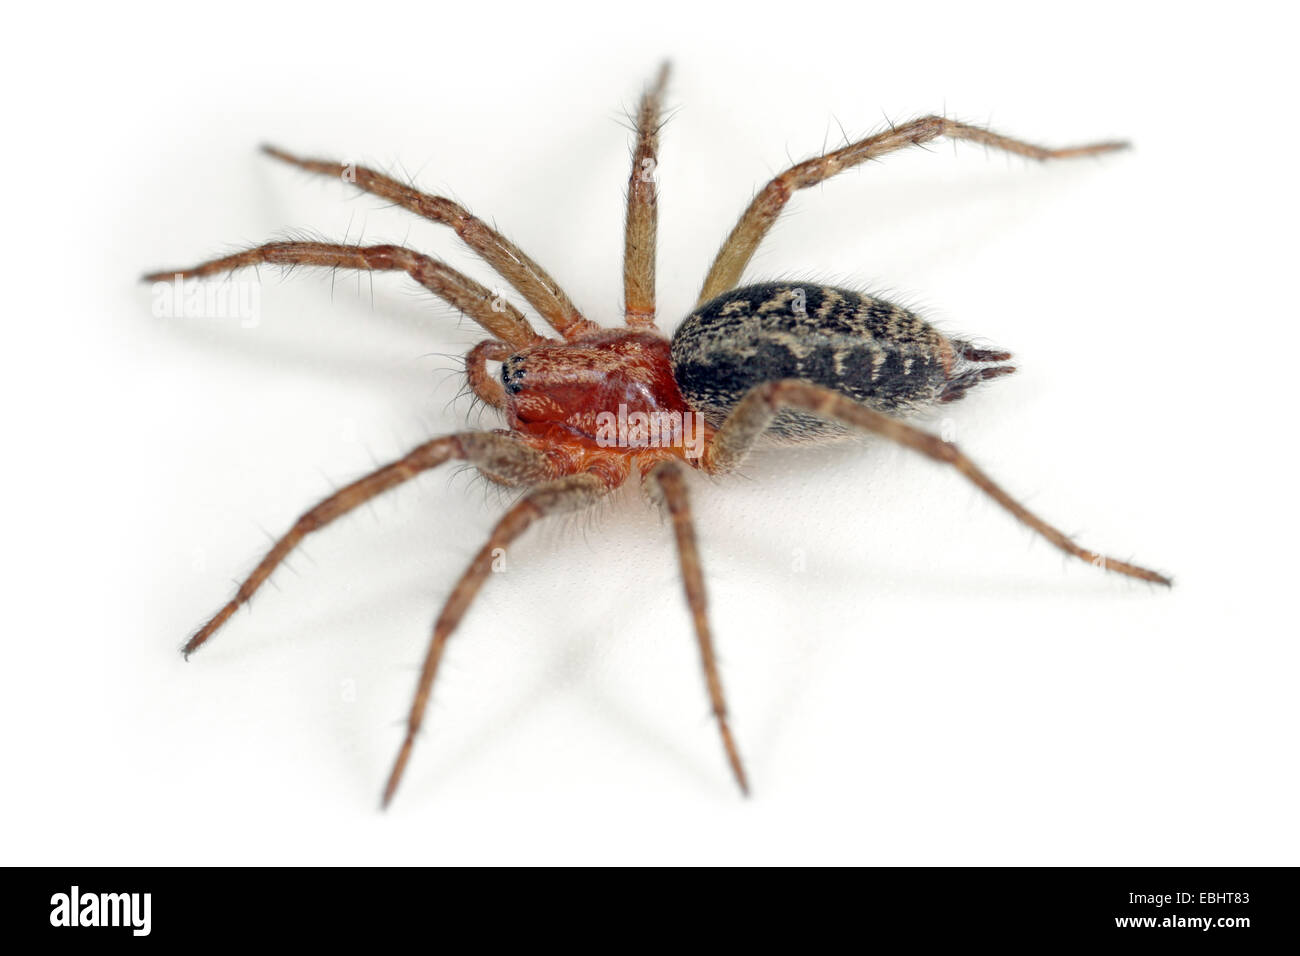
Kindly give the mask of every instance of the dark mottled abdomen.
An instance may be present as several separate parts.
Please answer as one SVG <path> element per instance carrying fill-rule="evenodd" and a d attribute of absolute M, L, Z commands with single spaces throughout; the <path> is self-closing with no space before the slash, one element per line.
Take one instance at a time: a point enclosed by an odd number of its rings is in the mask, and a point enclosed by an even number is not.
<path fill-rule="evenodd" d="M 681 324 L 673 336 L 671 354 L 674 376 L 685 400 L 715 428 L 750 389 L 769 380 L 797 379 L 831 388 L 880 411 L 901 413 L 941 401 L 954 379 L 954 364 L 963 363 L 960 343 L 955 344 L 915 314 L 883 300 L 847 290 L 811 284 L 776 282 L 737 288 L 701 306 Z M 770 433 L 788 440 L 816 440 L 842 431 L 807 415 L 786 411 L 777 416 Z"/>

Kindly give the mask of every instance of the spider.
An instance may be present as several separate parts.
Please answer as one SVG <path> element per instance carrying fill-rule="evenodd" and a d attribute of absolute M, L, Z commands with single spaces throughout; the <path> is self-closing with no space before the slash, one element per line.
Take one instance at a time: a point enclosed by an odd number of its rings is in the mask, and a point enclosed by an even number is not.
<path fill-rule="evenodd" d="M 637 473 L 644 493 L 662 508 L 671 524 L 710 701 L 727 761 L 743 795 L 749 782 L 731 730 L 706 607 L 706 592 L 685 478 L 688 468 L 719 476 L 734 472 L 761 436 L 787 441 L 819 441 L 859 432 L 881 436 L 955 469 L 1015 518 L 1065 553 L 1111 572 L 1167 586 L 1171 579 L 1151 570 L 1085 549 L 1019 503 L 953 444 L 902 420 L 909 413 L 962 398 L 970 387 L 1013 371 L 1010 353 L 979 348 L 939 331 L 915 313 L 882 299 L 841 288 L 783 281 L 739 286 L 745 267 L 793 194 L 887 153 L 947 136 L 1041 161 L 1097 155 L 1125 148 L 1119 141 L 1050 150 L 934 114 L 893 127 L 787 168 L 757 193 L 717 252 L 692 312 L 669 339 L 656 327 L 655 280 L 657 189 L 654 174 L 669 65 L 665 62 L 640 97 L 626 204 L 623 328 L 606 328 L 588 319 L 542 267 L 501 234 L 451 199 L 424 193 L 375 170 L 263 148 L 270 156 L 306 171 L 343 178 L 360 189 L 452 229 L 535 309 L 554 334 L 540 335 L 516 306 L 439 260 L 402 246 L 275 241 L 188 268 L 149 274 L 146 281 L 214 276 L 262 263 L 403 272 L 481 326 L 491 336 L 468 351 L 464 367 L 472 392 L 503 415 L 507 428 L 436 436 L 308 509 L 270 549 L 229 600 L 182 647 L 186 658 L 206 643 L 259 588 L 303 539 L 371 499 L 452 459 L 467 463 L 492 481 L 521 491 L 452 589 L 434 624 L 401 744 L 383 792 L 382 807 L 389 806 L 407 767 L 447 643 L 490 573 L 494 555 L 543 517 L 589 508 Z"/>

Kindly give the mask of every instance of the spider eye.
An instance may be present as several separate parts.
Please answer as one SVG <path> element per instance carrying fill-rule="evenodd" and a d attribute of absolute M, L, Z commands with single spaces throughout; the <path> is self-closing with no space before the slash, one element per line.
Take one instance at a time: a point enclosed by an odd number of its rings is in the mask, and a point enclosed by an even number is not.
<path fill-rule="evenodd" d="M 525 373 L 522 359 L 517 356 L 511 356 L 502 362 L 500 372 L 503 385 L 509 393 L 516 394 L 523 389 L 522 379 Z"/>

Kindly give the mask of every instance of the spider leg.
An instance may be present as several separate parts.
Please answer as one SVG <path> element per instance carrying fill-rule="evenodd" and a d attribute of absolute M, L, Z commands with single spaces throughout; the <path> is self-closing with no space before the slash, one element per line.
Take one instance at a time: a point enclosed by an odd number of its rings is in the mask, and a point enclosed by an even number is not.
<path fill-rule="evenodd" d="M 186 642 L 182 653 L 187 657 L 201 646 L 242 606 L 247 603 L 278 566 L 306 536 L 379 495 L 451 459 L 467 460 L 488 473 L 515 483 L 537 482 L 553 476 L 550 465 L 542 454 L 524 443 L 499 433 L 471 432 L 440 437 L 420 445 L 403 457 L 351 483 L 305 512 L 284 535 L 277 540 L 256 567 L 240 585 L 235 595 Z"/>
<path fill-rule="evenodd" d="M 561 478 L 533 488 L 508 510 L 492 530 L 487 541 L 475 556 L 450 593 L 436 621 L 408 717 L 406 733 L 385 787 L 382 803 L 385 808 L 389 805 L 401 780 L 426 711 L 435 677 L 447 642 L 490 573 L 496 549 L 505 548 L 521 535 L 536 519 L 550 515 L 578 510 L 591 505 L 609 491 L 609 483 L 591 472 Z"/>
<path fill-rule="evenodd" d="M 717 720 L 726 756 L 741 791 L 747 796 L 749 792 L 747 777 L 727 719 L 727 709 L 707 615 L 707 597 L 688 496 L 681 466 L 672 461 L 664 461 L 654 467 L 647 476 L 650 490 L 656 495 L 672 520 L 686 597 L 692 616 L 697 637 L 708 691 L 714 714 Z"/>
<path fill-rule="evenodd" d="M 745 267 L 794 191 L 818 184 L 840 172 L 904 147 L 924 144 L 942 136 L 975 142 L 1039 161 L 1094 155 L 1128 147 L 1125 142 L 1106 142 L 1056 149 L 1040 147 L 978 127 L 935 116 L 927 116 L 860 140 L 833 151 L 792 166 L 771 180 L 755 197 L 742 215 L 717 254 L 703 285 L 697 304 L 702 304 L 737 286 Z"/>
<path fill-rule="evenodd" d="M 390 245 L 363 246 L 279 240 L 224 257 L 204 262 L 185 270 L 163 271 L 146 275 L 144 281 L 166 281 L 178 275 L 182 278 L 207 277 L 262 263 L 356 269 L 366 271 L 404 271 L 424 287 L 471 318 L 491 334 L 520 348 L 542 340 L 519 310 L 479 283 L 438 260 L 400 246 Z"/>
<path fill-rule="evenodd" d="M 984 473 L 952 443 L 856 402 L 832 390 L 796 380 L 783 380 L 756 386 L 736 405 L 703 454 L 704 469 L 715 474 L 734 470 L 780 409 L 795 409 L 865 432 L 877 434 L 906 446 L 937 461 L 949 464 L 1016 518 L 1065 553 L 1103 569 L 1169 587 L 1173 581 L 1160 573 L 1076 546 L 1069 537 L 1028 510 Z"/>
<path fill-rule="evenodd" d="M 518 291 L 567 341 L 598 329 L 598 325 L 584 318 L 567 295 L 544 269 L 510 241 L 452 200 L 424 193 L 383 174 L 365 167 L 325 160 L 300 158 L 267 144 L 262 150 L 270 156 L 308 171 L 342 178 L 362 190 L 384 198 L 429 220 L 450 226 L 460 238 Z"/>
<path fill-rule="evenodd" d="M 657 223 L 657 187 L 656 170 L 661 108 L 671 65 L 666 60 L 661 66 L 654 81 L 643 93 L 637 115 L 637 137 L 628 187 L 624 261 L 625 321 L 629 327 L 654 327 L 656 304 L 655 278 Z"/>

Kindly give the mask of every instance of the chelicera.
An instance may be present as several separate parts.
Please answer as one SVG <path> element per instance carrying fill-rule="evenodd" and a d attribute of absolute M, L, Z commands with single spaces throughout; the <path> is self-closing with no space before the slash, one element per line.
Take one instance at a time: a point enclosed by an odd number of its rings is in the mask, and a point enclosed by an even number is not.
<path fill-rule="evenodd" d="M 952 467 L 1014 517 L 1066 553 L 1108 571 L 1162 585 L 1172 582 L 1157 572 L 1085 549 L 1017 502 L 953 444 L 902 420 L 910 412 L 961 398 L 976 383 L 1011 372 L 1008 353 L 981 349 L 942 333 L 912 311 L 851 290 L 783 281 L 740 286 L 742 271 L 794 192 L 890 152 L 949 136 L 1038 160 L 1091 156 L 1124 148 L 1118 141 L 1051 150 L 935 115 L 905 123 L 790 167 L 760 190 L 723 243 L 705 279 L 695 308 L 669 339 L 658 329 L 655 303 L 656 187 L 654 176 L 667 64 L 640 98 L 627 200 L 624 266 L 624 326 L 606 329 L 585 317 L 550 275 L 514 244 L 449 198 L 429 195 L 372 169 L 295 156 L 267 146 L 269 155 L 304 170 L 344 178 L 356 187 L 452 229 L 534 308 L 554 334 L 539 335 L 517 308 L 443 262 L 401 246 L 277 241 L 185 269 L 147 275 L 150 281 L 219 275 L 260 263 L 403 272 L 472 319 L 491 336 L 467 353 L 466 372 L 472 392 L 503 415 L 506 428 L 439 436 L 347 486 L 305 512 L 268 552 L 231 598 L 182 648 L 187 657 L 211 638 L 303 539 L 373 498 L 452 459 L 468 463 L 494 482 L 522 490 L 452 589 L 434 625 L 401 745 L 382 796 L 386 807 L 399 785 L 421 727 L 445 647 L 490 573 L 494 552 L 516 540 L 536 519 L 590 507 L 634 475 L 670 518 L 710 699 L 729 765 L 743 793 L 748 780 L 730 727 L 712 639 L 685 475 L 692 468 L 716 476 L 735 471 L 760 437 L 813 442 L 855 432 L 881 436 Z"/>

